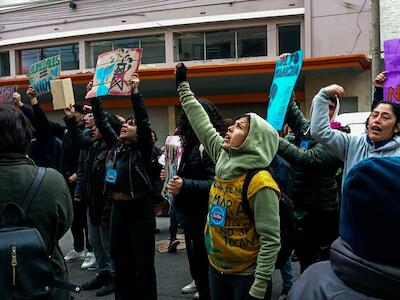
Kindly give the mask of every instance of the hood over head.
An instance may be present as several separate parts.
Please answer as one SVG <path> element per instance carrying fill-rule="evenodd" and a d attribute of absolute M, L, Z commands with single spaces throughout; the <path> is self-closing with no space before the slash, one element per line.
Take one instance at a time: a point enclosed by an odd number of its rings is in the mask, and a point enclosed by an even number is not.
<path fill-rule="evenodd" d="M 216 164 L 216 175 L 222 179 L 233 179 L 245 173 L 249 170 L 259 168 L 265 168 L 269 166 L 277 152 L 279 143 L 279 136 L 276 130 L 264 119 L 254 113 L 248 113 L 243 116 L 249 116 L 249 131 L 245 140 L 239 147 L 223 151 L 222 152 Z"/>

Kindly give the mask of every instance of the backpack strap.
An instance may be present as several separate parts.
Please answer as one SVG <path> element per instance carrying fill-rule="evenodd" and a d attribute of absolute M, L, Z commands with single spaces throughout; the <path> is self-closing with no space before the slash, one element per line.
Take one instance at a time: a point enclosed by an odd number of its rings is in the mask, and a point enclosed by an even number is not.
<path fill-rule="evenodd" d="M 31 203 L 31 202 L 35 196 L 42 181 L 44 177 L 45 173 L 45 168 L 43 167 L 38 167 L 38 169 L 35 177 L 33 182 L 32 183 L 25 199 L 21 204 L 21 207 L 24 211 L 26 213 Z"/>
<path fill-rule="evenodd" d="M 250 206 L 247 195 L 248 189 L 252 179 L 257 173 L 263 170 L 264 169 L 250 169 L 252 170 L 248 170 L 248 171 L 245 178 L 242 189 L 242 203 L 246 214 L 250 220 L 254 223 L 254 214 Z"/>

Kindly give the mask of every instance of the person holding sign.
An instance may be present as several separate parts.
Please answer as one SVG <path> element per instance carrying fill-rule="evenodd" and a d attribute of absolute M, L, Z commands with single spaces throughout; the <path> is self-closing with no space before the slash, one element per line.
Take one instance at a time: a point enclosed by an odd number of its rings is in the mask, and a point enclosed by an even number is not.
<path fill-rule="evenodd" d="M 144 106 L 144 100 L 139 91 L 140 80 L 136 72 L 132 77 L 130 82 L 132 89 L 131 97 L 134 113 L 134 117 L 127 119 L 123 125 L 118 136 L 112 128 L 102 105 L 100 98 L 92 98 L 91 102 L 96 125 L 105 143 L 112 149 L 106 158 L 105 181 L 110 191 L 112 199 L 112 207 L 110 225 L 110 245 L 111 257 L 115 263 L 115 299 L 142 299 L 151 300 L 157 298 L 156 277 L 154 265 L 155 245 L 154 226 L 155 222 L 152 201 L 152 188 L 149 176 L 150 171 L 153 146 L 148 114 Z"/>
<path fill-rule="evenodd" d="M 279 137 L 277 132 L 261 117 L 253 113 L 248 113 L 238 118 L 233 125 L 229 127 L 224 137 L 219 134 L 211 122 L 209 117 L 191 90 L 186 78 L 187 68 L 182 64 L 177 64 L 176 69 L 176 82 L 182 107 L 198 139 L 216 165 L 215 171 L 216 175 L 215 180 L 210 189 L 209 206 L 205 231 L 205 240 L 210 264 L 209 275 L 211 299 L 216 300 L 271 299 L 271 277 L 280 247 L 279 200 L 280 189 L 267 170 L 258 171 L 269 165 L 277 152 Z M 248 185 L 247 201 L 248 215 L 242 204 L 242 191 L 248 171 L 258 170 Z"/>

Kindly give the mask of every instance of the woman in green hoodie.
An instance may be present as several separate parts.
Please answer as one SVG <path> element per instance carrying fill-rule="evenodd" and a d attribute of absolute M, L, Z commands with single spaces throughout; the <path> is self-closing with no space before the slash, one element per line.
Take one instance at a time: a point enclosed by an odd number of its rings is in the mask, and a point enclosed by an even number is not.
<path fill-rule="evenodd" d="M 205 231 L 205 238 L 210 266 L 209 276 L 211 295 L 212 299 L 217 300 L 271 299 L 271 276 L 280 246 L 279 203 L 279 190 L 278 186 L 267 171 L 260 171 L 254 176 L 249 185 L 247 194 L 254 217 L 254 222 L 246 215 L 242 200 L 242 189 L 246 175 L 249 170 L 266 168 L 270 164 L 278 149 L 279 139 L 278 133 L 263 119 L 254 113 L 248 113 L 237 119 L 233 125 L 229 127 L 225 137 L 221 136 L 212 125 L 207 114 L 194 96 L 186 79 L 186 67 L 182 64 L 178 64 L 176 70 L 176 82 L 182 106 L 195 133 L 211 158 L 216 164 L 216 178 L 210 189 L 209 204 L 209 209 Z"/>

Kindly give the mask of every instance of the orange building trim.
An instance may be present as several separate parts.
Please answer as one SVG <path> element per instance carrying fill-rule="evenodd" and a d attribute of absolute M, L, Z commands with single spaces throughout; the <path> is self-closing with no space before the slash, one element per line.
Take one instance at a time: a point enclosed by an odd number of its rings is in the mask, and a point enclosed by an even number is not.
<path fill-rule="evenodd" d="M 205 77 L 216 76 L 237 75 L 267 73 L 274 73 L 275 61 L 266 61 L 264 62 L 236 63 L 231 64 L 191 66 L 188 72 L 190 77 Z M 351 55 L 344 55 L 313 58 L 304 58 L 302 70 L 317 70 L 326 69 L 349 68 L 353 68 L 364 71 L 370 68 L 370 61 L 364 54 L 353 54 Z M 148 80 L 174 78 L 174 68 L 161 68 L 159 69 L 144 69 L 140 70 L 141 79 Z M 65 78 L 70 77 L 74 84 L 87 84 L 93 77 L 93 72 L 85 72 L 87 73 L 65 74 L 60 77 Z M 17 77 L 2 79 L 0 81 L 0 86 L 5 85 L 15 85 L 25 87 L 28 85 L 28 80 L 26 75 L 22 75 Z"/>

